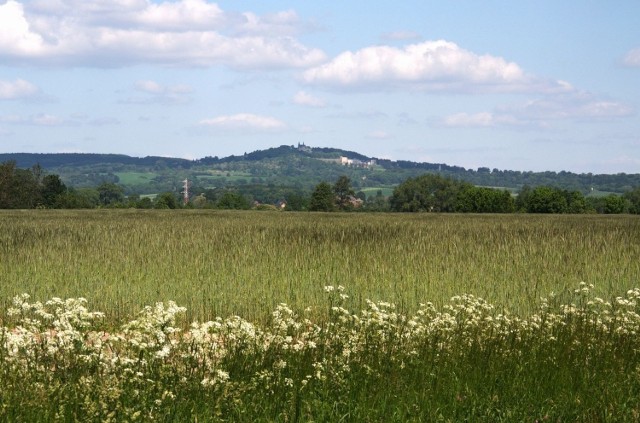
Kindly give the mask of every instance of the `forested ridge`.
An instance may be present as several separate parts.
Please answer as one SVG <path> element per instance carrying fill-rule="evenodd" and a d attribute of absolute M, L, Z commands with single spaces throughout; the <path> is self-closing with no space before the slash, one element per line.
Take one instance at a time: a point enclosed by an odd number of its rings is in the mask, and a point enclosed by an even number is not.
<path fill-rule="evenodd" d="M 266 184 L 295 187 L 310 190 L 322 180 L 335 180 L 344 173 L 353 180 L 356 188 L 379 187 L 394 187 L 410 177 L 416 177 L 427 172 L 464 181 L 478 186 L 497 187 L 518 190 L 526 185 L 533 186 L 546 185 L 569 190 L 577 190 L 586 195 L 593 191 L 621 194 L 640 185 L 640 174 L 600 174 L 545 171 L 541 172 L 481 168 L 471 169 L 440 163 L 421 163 L 402 160 L 394 161 L 366 156 L 360 153 L 333 148 L 299 148 L 287 145 L 273 148 L 220 158 L 216 156 L 192 160 L 154 156 L 138 157 L 116 154 L 95 154 L 73 153 L 46 154 L 14 153 L 0 154 L 0 162 L 15 161 L 17 168 L 29 168 L 37 164 L 48 171 L 59 175 L 67 186 L 78 188 L 95 186 L 102 182 L 111 182 L 121 184 L 127 193 L 149 194 L 175 189 L 178 180 L 188 178 L 201 181 L 204 187 L 215 187 L 245 184 Z M 341 156 L 357 161 L 356 165 L 344 166 L 336 162 Z M 137 178 L 126 178 L 133 173 L 139 174 Z M 372 162 L 376 164 L 367 167 L 360 164 Z M 146 179 L 141 176 L 145 173 L 150 176 Z"/>
<path fill-rule="evenodd" d="M 213 156 L 194 160 L 153 156 L 139 158 L 118 154 L 91 154 L 71 153 L 49 154 L 0 154 L 0 208 L 84 208 L 107 207 L 168 208 L 185 207 L 239 209 L 254 208 L 321 211 L 352 210 L 414 212 L 549 213 L 639 213 L 640 174 L 579 174 L 568 172 L 532 172 L 483 168 L 471 169 L 436 163 L 420 163 L 372 158 L 355 152 L 332 148 L 312 148 L 301 145 L 278 147 L 221 158 Z M 189 200 L 184 204 L 183 185 L 187 179 L 189 187 Z"/>

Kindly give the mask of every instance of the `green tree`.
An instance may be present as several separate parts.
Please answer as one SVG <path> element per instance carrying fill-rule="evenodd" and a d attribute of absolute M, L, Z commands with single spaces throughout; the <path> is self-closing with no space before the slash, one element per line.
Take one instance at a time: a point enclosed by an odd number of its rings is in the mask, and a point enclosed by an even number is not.
<path fill-rule="evenodd" d="M 84 209 L 95 208 L 99 203 L 99 195 L 97 190 L 90 188 L 85 188 L 75 189 L 71 188 L 57 197 L 56 207 L 66 209 Z"/>
<path fill-rule="evenodd" d="M 152 200 L 148 197 L 143 197 L 138 200 L 136 204 L 136 208 L 141 209 L 151 209 L 153 208 L 153 204 Z"/>
<path fill-rule="evenodd" d="M 333 192 L 335 196 L 335 201 L 338 208 L 342 210 L 347 210 L 352 208 L 352 206 L 350 198 L 356 195 L 351 185 L 351 180 L 346 175 L 341 175 L 333 186 Z"/>
<path fill-rule="evenodd" d="M 16 163 L 15 161 L 9 161 L 0 163 L 0 208 L 5 209 L 12 208 L 13 203 L 12 198 L 12 187 L 14 179 L 14 174 Z"/>
<path fill-rule="evenodd" d="M 333 189 L 329 183 L 323 181 L 316 186 L 311 196 L 309 207 L 309 211 L 326 211 L 326 212 L 335 210 L 335 201 Z"/>
<path fill-rule="evenodd" d="M 624 197 L 613 194 L 604 197 L 604 214 L 619 214 L 624 213 L 627 209 L 627 204 Z"/>
<path fill-rule="evenodd" d="M 61 195 L 67 191 L 67 188 L 58 175 L 50 174 L 52 175 L 47 175 L 42 178 L 41 196 L 43 205 L 50 208 L 57 207 L 58 199 Z"/>
<path fill-rule="evenodd" d="M 640 214 L 640 187 L 637 187 L 632 190 L 628 191 L 624 194 L 624 198 L 628 201 L 629 207 L 629 213 L 636 214 Z"/>
<path fill-rule="evenodd" d="M 414 178 L 409 178 L 394 189 L 393 195 L 389 199 L 391 210 L 402 212 L 450 212 L 455 211 L 458 191 L 468 184 L 451 179 L 432 174 L 427 174 Z"/>
<path fill-rule="evenodd" d="M 521 212 L 527 212 L 527 206 L 529 198 L 533 189 L 528 185 L 524 185 L 520 190 L 515 200 L 515 207 L 516 211 Z"/>
<path fill-rule="evenodd" d="M 100 204 L 104 206 L 113 206 L 117 204 L 123 203 L 124 199 L 124 190 L 122 187 L 110 182 L 104 182 L 97 187 L 99 199 Z"/>
<path fill-rule="evenodd" d="M 526 209 L 527 213 L 566 213 L 568 209 L 567 199 L 561 190 L 550 186 L 540 186 L 533 189 L 527 198 Z"/>
<path fill-rule="evenodd" d="M 23 209 L 33 208 L 37 205 L 41 203 L 40 191 L 37 179 L 33 169 L 40 171 L 39 167 L 31 169 L 17 169 L 15 161 L 8 161 L 0 164 L 0 208 Z"/>
<path fill-rule="evenodd" d="M 138 194 L 129 194 L 126 198 L 126 207 L 131 208 L 137 208 L 137 206 L 140 200 L 140 195 Z"/>
<path fill-rule="evenodd" d="M 208 203 L 208 201 L 204 193 L 200 193 L 199 195 L 194 196 L 191 202 L 195 208 L 201 209 L 206 207 Z"/>
<path fill-rule="evenodd" d="M 573 214 L 579 214 L 586 213 L 588 209 L 587 203 L 585 197 L 581 192 L 577 191 L 564 191 L 567 202 L 567 208 L 566 212 Z"/>
<path fill-rule="evenodd" d="M 40 188 L 37 179 L 32 170 L 28 169 L 15 169 L 14 177 L 13 192 L 14 208 L 29 209 L 41 204 Z"/>
<path fill-rule="evenodd" d="M 158 195 L 155 200 L 154 208 L 159 209 L 175 209 L 179 207 L 179 203 L 177 199 L 175 194 L 171 192 L 165 192 Z"/>
<path fill-rule="evenodd" d="M 461 188 L 458 192 L 456 207 L 456 212 L 489 213 L 510 213 L 514 211 L 514 201 L 508 191 L 504 190 L 500 190 L 483 187 L 477 187 L 468 185 Z"/>
<path fill-rule="evenodd" d="M 247 210 L 251 208 L 249 201 L 244 196 L 239 193 L 232 191 L 225 191 L 222 195 L 217 201 L 216 206 L 221 209 L 226 209 Z"/>
<path fill-rule="evenodd" d="M 367 200 L 365 204 L 365 210 L 370 211 L 375 211 L 380 212 L 389 210 L 389 203 L 386 198 L 383 194 L 382 190 L 377 190 L 376 195 L 374 196 L 370 196 Z"/>
<path fill-rule="evenodd" d="M 286 206 L 285 210 L 290 211 L 300 211 L 308 209 L 309 205 L 308 198 L 296 192 L 292 192 L 285 195 Z"/>

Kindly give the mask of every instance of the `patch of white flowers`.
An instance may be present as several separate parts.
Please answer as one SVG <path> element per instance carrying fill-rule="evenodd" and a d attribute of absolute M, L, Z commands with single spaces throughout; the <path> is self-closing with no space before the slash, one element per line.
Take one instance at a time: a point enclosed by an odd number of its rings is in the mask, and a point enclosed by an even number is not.
<path fill-rule="evenodd" d="M 194 383 L 205 390 L 224 392 L 226 386 L 245 383 L 271 394 L 280 388 L 286 390 L 303 390 L 314 384 L 343 383 L 353 371 L 377 372 L 372 356 L 383 357 L 402 368 L 428 350 L 438 357 L 448 354 L 463 354 L 471 348 L 482 349 L 491 345 L 495 354 L 519 356 L 520 352 L 514 345 L 556 345 L 561 338 L 568 348 L 616 348 L 621 340 L 640 350 L 640 288 L 631 289 L 623 296 L 607 301 L 591 295 L 592 286 L 582 283 L 572 293 L 573 302 L 559 304 L 555 296 L 542 299 L 537 313 L 527 317 L 513 316 L 472 295 L 455 296 L 440 310 L 430 303 L 422 304 L 412 317 L 398 312 L 394 303 L 366 301 L 366 309 L 353 313 L 344 306 L 348 298 L 342 286 L 323 288 L 329 297 L 329 315 L 326 321 L 315 323 L 283 304 L 277 306 L 268 325 L 261 328 L 237 316 L 200 323 L 195 321 L 185 332 L 176 327 L 176 319 L 186 311 L 173 302 L 143 308 L 137 318 L 108 333 L 101 329 L 103 313 L 87 311 L 85 299 L 52 299 L 44 303 L 30 302 L 27 294 L 15 297 L 8 313 L 11 325 L 0 327 L 0 365 L 5 373 L 15 374 L 44 391 L 50 388 L 42 381 L 53 380 L 49 374 L 81 374 L 75 379 L 90 390 L 100 385 L 102 391 L 94 396 L 98 409 L 108 410 L 123 395 L 142 396 L 146 387 L 159 383 L 159 377 L 169 377 L 178 385 L 155 390 L 154 404 L 159 405 L 175 400 L 174 387 Z M 142 411 L 134 407 L 121 412 L 133 420 L 136 415 L 149 419 L 154 418 L 153 410 Z"/>

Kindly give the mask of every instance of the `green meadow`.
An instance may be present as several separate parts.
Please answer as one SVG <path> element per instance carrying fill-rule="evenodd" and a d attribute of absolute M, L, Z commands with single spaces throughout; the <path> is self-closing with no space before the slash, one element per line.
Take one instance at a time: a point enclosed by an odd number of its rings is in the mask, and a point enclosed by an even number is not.
<path fill-rule="evenodd" d="M 496 215 L 241 212 L 201 210 L 110 210 L 64 211 L 1 211 L 0 217 L 0 421 L 247 421 L 377 421 L 381 422 L 482 421 L 638 421 L 640 414 L 640 218 L 632 216 Z"/>
<path fill-rule="evenodd" d="M 302 309 L 319 302 L 324 285 L 343 285 L 351 292 L 354 305 L 361 306 L 366 299 L 392 301 L 408 312 L 415 310 L 420 302 L 431 301 L 439 305 L 460 293 L 474 294 L 516 313 L 529 312 L 540 297 L 572 287 L 582 281 L 593 285 L 600 296 L 637 286 L 640 273 L 640 218 L 629 216 L 376 214 L 331 214 L 262 212 L 121 210 L 39 211 L 1 211 L 0 216 L 0 299 L 5 307 L 13 296 L 24 292 L 38 298 L 81 296 L 113 318 L 128 317 L 145 305 L 170 299 L 188 308 L 189 317 L 203 319 L 234 314 L 259 321 L 267 318 L 275 305 L 284 302 Z"/>

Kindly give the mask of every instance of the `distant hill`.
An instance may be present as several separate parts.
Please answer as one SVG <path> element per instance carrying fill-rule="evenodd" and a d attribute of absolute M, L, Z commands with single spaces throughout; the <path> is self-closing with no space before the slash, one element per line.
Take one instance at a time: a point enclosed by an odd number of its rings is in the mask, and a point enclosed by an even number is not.
<path fill-rule="evenodd" d="M 0 153 L 0 162 L 13 160 L 19 168 L 27 168 L 37 164 L 46 169 L 51 169 L 65 166 L 76 167 L 96 165 L 100 165 L 108 163 L 115 164 L 147 166 L 154 165 L 158 160 L 162 160 L 171 165 L 183 166 L 192 162 L 185 159 L 148 156 L 143 158 L 134 157 L 118 154 L 69 153 Z"/>
<path fill-rule="evenodd" d="M 258 189 L 263 185 L 290 187 L 303 191 L 311 190 L 320 181 L 334 182 L 340 175 L 348 175 L 357 191 L 389 190 L 406 179 L 425 173 L 436 173 L 482 186 L 499 187 L 515 191 L 526 185 L 534 186 L 548 185 L 570 190 L 577 190 L 587 194 L 609 192 L 622 193 L 640 185 L 640 174 L 578 174 L 570 172 L 529 172 L 483 168 L 471 169 L 439 163 L 421 163 L 401 160 L 395 161 L 366 156 L 360 153 L 334 148 L 311 148 L 303 145 L 298 147 L 285 145 L 236 156 L 220 157 L 206 157 L 195 160 L 150 156 L 140 158 L 117 154 L 93 154 L 71 153 L 49 154 L 14 153 L 0 154 L 0 162 L 14 160 L 21 169 L 38 164 L 48 172 L 58 174 L 67 185 L 78 188 L 96 186 L 104 181 L 122 184 L 128 193 L 144 194 L 179 190 L 182 180 L 188 178 L 193 186 L 208 189 L 219 187 L 240 186 L 246 189 Z"/>

